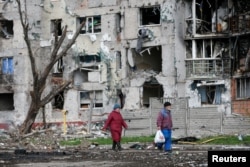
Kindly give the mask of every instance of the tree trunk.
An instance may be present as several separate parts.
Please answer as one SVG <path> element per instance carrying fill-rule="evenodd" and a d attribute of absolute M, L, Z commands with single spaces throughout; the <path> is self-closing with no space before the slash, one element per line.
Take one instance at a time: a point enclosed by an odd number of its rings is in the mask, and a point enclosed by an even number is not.
<path fill-rule="evenodd" d="M 43 129 L 46 129 L 47 127 L 46 118 L 45 109 L 46 108 L 42 107 L 42 111 L 43 125 Z"/>
<path fill-rule="evenodd" d="M 23 134 L 30 133 L 32 126 L 35 121 L 37 114 L 39 110 L 39 108 L 33 100 L 32 100 L 29 111 L 28 112 L 26 118 L 22 124 L 20 128 L 20 134 Z"/>

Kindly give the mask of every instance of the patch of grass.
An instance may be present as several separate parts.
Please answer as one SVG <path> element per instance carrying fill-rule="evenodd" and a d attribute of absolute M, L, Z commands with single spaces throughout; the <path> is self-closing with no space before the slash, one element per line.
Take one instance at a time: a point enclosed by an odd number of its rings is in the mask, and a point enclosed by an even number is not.
<path fill-rule="evenodd" d="M 222 145 L 250 145 L 250 136 L 244 136 L 243 135 L 242 140 L 239 140 L 238 136 L 233 136 L 226 135 L 224 136 L 213 136 L 204 138 L 199 140 L 197 143 L 204 144 L 213 144 L 217 145 L 215 144 Z"/>
<path fill-rule="evenodd" d="M 73 139 L 69 140 L 64 140 L 59 142 L 61 146 L 73 146 L 80 145 L 82 141 L 81 139 Z"/>
<path fill-rule="evenodd" d="M 184 142 L 179 144 L 198 144 L 196 145 L 208 144 L 217 145 L 215 144 L 222 145 L 250 145 L 250 136 L 244 136 L 243 135 L 242 140 L 239 140 L 238 136 L 233 136 L 224 135 L 220 136 L 212 136 L 200 139 L 198 141 L 192 142 Z M 154 135 L 152 135 L 150 136 L 130 137 L 122 137 L 121 143 L 139 142 L 140 143 L 152 143 L 154 140 Z M 91 143 L 101 145 L 108 145 L 112 144 L 112 140 L 111 137 L 105 138 L 103 138 L 99 137 L 101 138 L 90 139 L 86 139 Z M 67 146 L 73 146 L 80 145 L 83 140 L 83 139 L 78 138 L 80 139 L 76 139 L 66 140 L 60 141 L 60 145 Z"/>

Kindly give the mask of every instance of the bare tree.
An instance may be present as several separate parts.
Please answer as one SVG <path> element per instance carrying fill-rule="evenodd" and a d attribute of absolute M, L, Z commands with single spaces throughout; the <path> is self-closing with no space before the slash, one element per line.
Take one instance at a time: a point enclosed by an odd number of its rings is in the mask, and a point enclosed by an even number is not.
<path fill-rule="evenodd" d="M 29 38 L 29 31 L 30 29 L 27 16 L 27 12 L 26 7 L 22 12 L 22 5 L 20 0 L 16 0 L 18 6 L 18 10 L 23 30 L 24 38 L 25 42 L 27 46 L 28 55 L 30 62 L 31 70 L 33 78 L 32 88 L 30 92 L 31 100 L 30 106 L 25 119 L 19 129 L 21 134 L 29 133 L 40 109 L 52 100 L 56 95 L 67 87 L 71 84 L 72 80 L 66 80 L 56 87 L 53 87 L 51 91 L 44 95 L 44 91 L 46 87 L 46 83 L 49 75 L 55 64 L 59 60 L 63 57 L 67 55 L 67 52 L 75 42 L 82 28 L 85 24 L 83 21 L 80 26 L 79 26 L 71 40 L 67 42 L 66 46 L 62 47 L 63 42 L 66 41 L 67 26 L 64 27 L 62 34 L 59 38 L 58 33 L 55 33 L 55 40 L 53 48 L 50 54 L 50 59 L 48 63 L 44 67 L 43 71 L 38 71 L 38 67 L 35 60 L 34 48 L 32 48 L 31 41 Z M 26 6 L 26 1 L 25 1 L 23 6 Z M 59 48 L 61 50 L 59 53 Z"/>

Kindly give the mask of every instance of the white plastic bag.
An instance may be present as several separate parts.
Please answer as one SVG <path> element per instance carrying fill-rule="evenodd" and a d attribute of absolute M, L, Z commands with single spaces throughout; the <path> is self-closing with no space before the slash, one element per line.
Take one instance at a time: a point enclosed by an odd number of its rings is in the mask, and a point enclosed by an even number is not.
<path fill-rule="evenodd" d="M 157 130 L 154 140 L 155 143 L 164 143 L 165 142 L 165 138 L 161 130 Z"/>

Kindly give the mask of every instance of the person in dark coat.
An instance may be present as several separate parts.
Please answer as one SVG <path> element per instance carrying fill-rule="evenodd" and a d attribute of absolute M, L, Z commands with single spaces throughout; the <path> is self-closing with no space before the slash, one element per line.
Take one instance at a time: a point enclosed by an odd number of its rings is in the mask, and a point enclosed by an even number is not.
<path fill-rule="evenodd" d="M 172 122 L 171 107 L 171 103 L 169 102 L 165 102 L 164 104 L 164 108 L 158 113 L 157 120 L 157 129 L 162 131 L 163 134 L 165 138 L 165 143 L 157 143 L 157 146 L 159 150 L 161 150 L 163 145 L 164 144 L 165 144 L 164 149 L 165 152 L 170 153 L 171 153 L 172 149 L 172 138 L 171 140 L 172 134 L 172 126 L 173 126 Z"/>
<path fill-rule="evenodd" d="M 112 149 L 115 150 L 117 145 L 119 151 L 121 151 L 121 145 L 120 141 L 121 141 L 122 128 L 123 126 L 126 130 L 128 127 L 121 114 L 120 111 L 121 106 L 119 104 L 115 104 L 113 108 L 113 111 L 109 114 L 108 119 L 107 119 L 103 128 L 104 132 L 109 126 L 113 142 Z"/>

